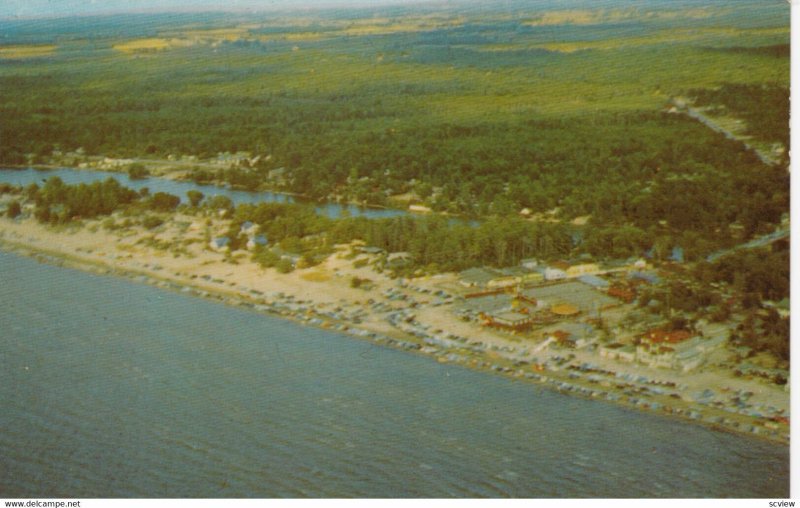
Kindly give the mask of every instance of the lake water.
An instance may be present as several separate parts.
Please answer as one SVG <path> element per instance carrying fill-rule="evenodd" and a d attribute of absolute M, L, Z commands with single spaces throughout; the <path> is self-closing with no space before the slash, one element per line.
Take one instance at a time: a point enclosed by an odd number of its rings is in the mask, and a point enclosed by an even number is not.
<path fill-rule="evenodd" d="M 7 497 L 506 497 L 789 497 L 789 451 L 787 447 L 551 392 L 536 386 L 433 361 L 428 358 L 385 348 L 337 334 L 116 278 L 59 268 L 0 251 L 0 373 L 0 496 Z"/>
<path fill-rule="evenodd" d="M 186 193 L 190 190 L 198 190 L 207 197 L 226 196 L 236 204 L 269 202 L 286 203 L 305 202 L 290 195 L 270 192 L 253 192 L 237 190 L 211 185 L 201 185 L 191 182 L 177 181 L 153 177 L 134 181 L 125 173 L 82 170 L 76 170 L 67 168 L 43 170 L 39 169 L 8 169 L 0 168 L 0 183 L 25 186 L 35 183 L 41 186 L 47 178 L 58 176 L 67 184 L 89 183 L 104 180 L 110 177 L 115 179 L 124 186 L 137 190 L 147 187 L 151 193 L 164 192 L 176 195 L 186 202 Z M 333 218 L 340 217 L 345 209 L 352 216 L 363 216 L 371 218 L 383 218 L 409 214 L 402 210 L 358 207 L 354 205 L 343 205 L 335 203 L 315 204 L 317 212 Z"/>

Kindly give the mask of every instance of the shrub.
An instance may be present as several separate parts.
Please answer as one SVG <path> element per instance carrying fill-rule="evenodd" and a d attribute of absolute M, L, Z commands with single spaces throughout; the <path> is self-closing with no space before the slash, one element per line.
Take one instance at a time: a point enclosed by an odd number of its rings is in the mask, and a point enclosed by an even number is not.
<path fill-rule="evenodd" d="M 10 218 L 15 218 L 21 214 L 21 204 L 15 200 L 10 202 L 6 211 L 6 215 Z"/>

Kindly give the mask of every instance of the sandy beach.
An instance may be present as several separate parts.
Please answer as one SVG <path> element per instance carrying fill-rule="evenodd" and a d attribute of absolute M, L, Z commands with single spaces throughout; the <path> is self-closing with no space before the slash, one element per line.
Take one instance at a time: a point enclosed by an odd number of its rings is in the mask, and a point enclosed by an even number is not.
<path fill-rule="evenodd" d="M 320 265 L 283 274 L 252 262 L 250 252 L 227 253 L 210 250 L 208 241 L 227 227 L 227 221 L 179 213 L 152 231 L 139 226 L 122 226 L 123 218 L 115 214 L 111 225 L 107 219 L 57 227 L 41 225 L 31 217 L 0 218 L 0 248 L 48 262 L 131 279 L 198 296 L 213 299 L 315 326 L 347 333 L 361 339 L 430 356 L 441 362 L 455 363 L 541 385 L 570 394 L 681 418 L 722 429 L 787 443 L 789 439 L 789 395 L 782 386 L 736 376 L 731 372 L 711 366 L 687 374 L 604 358 L 590 351 L 539 347 L 543 341 L 488 328 L 463 320 L 453 311 L 460 297 L 453 291 L 457 279 L 453 273 L 407 280 L 393 279 L 366 266 L 354 267 L 355 259 L 369 260 L 369 254 L 354 255 L 350 245 L 342 245 Z M 371 281 L 366 289 L 350 287 L 354 277 Z M 715 396 L 697 396 L 711 387 Z"/>

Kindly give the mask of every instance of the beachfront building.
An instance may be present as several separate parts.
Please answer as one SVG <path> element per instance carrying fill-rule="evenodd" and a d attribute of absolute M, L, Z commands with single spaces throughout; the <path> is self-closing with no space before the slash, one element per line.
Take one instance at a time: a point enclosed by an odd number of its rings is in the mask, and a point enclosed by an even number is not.
<path fill-rule="evenodd" d="M 580 349 L 586 347 L 594 343 L 597 338 L 597 331 L 591 324 L 576 322 L 567 322 L 559 324 L 559 331 L 567 334 L 572 348 Z"/>
<path fill-rule="evenodd" d="M 533 323 L 533 319 L 529 314 L 510 310 L 511 311 L 506 311 L 483 315 L 484 324 L 488 326 L 492 326 L 509 330 L 518 331 L 522 331 L 528 329 Z"/>
<path fill-rule="evenodd" d="M 617 360 L 623 362 L 632 363 L 636 361 L 636 347 L 632 345 L 626 345 L 618 343 L 613 343 L 611 344 L 604 345 L 599 348 L 599 353 L 601 357 Z"/>
<path fill-rule="evenodd" d="M 705 339 L 691 332 L 684 330 L 668 332 L 658 329 L 645 333 L 636 349 L 636 358 L 638 362 L 651 367 L 673 369 L 685 372 L 693 370 L 701 366 L 705 361 L 710 352 L 725 343 L 725 337 L 718 337 L 711 339 Z"/>
<path fill-rule="evenodd" d="M 580 313 L 589 314 L 595 314 L 601 311 L 619 305 L 618 301 L 582 282 L 572 280 L 565 282 L 549 284 L 520 290 L 519 295 L 544 307 L 553 307 L 563 304 L 576 308 Z M 574 310 L 566 307 L 557 307 L 556 312 L 563 316 L 569 316 L 577 314 Z"/>

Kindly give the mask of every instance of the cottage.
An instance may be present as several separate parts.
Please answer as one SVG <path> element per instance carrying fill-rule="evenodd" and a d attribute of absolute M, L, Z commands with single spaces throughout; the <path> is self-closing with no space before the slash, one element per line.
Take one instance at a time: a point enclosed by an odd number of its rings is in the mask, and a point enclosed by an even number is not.
<path fill-rule="evenodd" d="M 210 241 L 209 246 L 212 250 L 219 251 L 228 251 L 229 247 L 230 239 L 225 236 L 220 237 L 216 237 Z"/>
<path fill-rule="evenodd" d="M 412 257 L 410 253 L 406 252 L 392 252 L 387 257 L 387 264 L 389 267 L 396 268 L 403 267 L 409 265 L 412 261 Z"/>
<path fill-rule="evenodd" d="M 357 248 L 358 251 L 365 254 L 376 255 L 377 255 L 381 254 L 385 252 L 384 249 L 377 247 L 362 246 Z"/>
<path fill-rule="evenodd" d="M 527 258 L 520 261 L 520 265 L 524 268 L 528 270 L 535 270 L 538 266 L 538 262 L 536 259 L 532 258 Z"/>
<path fill-rule="evenodd" d="M 549 281 L 554 280 L 561 280 L 566 279 L 567 275 L 565 271 L 559 268 L 547 267 L 544 271 L 544 279 Z"/>
<path fill-rule="evenodd" d="M 598 350 L 600 357 L 605 358 L 614 359 L 618 358 L 618 353 L 621 348 L 623 348 L 623 344 L 617 343 L 610 344 L 601 345 Z"/>
<path fill-rule="evenodd" d="M 247 249 L 252 250 L 259 246 L 263 247 L 268 244 L 267 238 L 263 235 L 256 235 L 249 239 L 246 245 Z"/>
<path fill-rule="evenodd" d="M 426 206 L 422 205 L 410 205 L 409 207 L 409 211 L 419 213 L 428 213 L 432 212 L 432 209 Z"/>
<path fill-rule="evenodd" d="M 245 221 L 240 228 L 240 233 L 246 235 L 254 235 L 258 229 L 258 225 L 257 225 L 250 221 Z"/>

